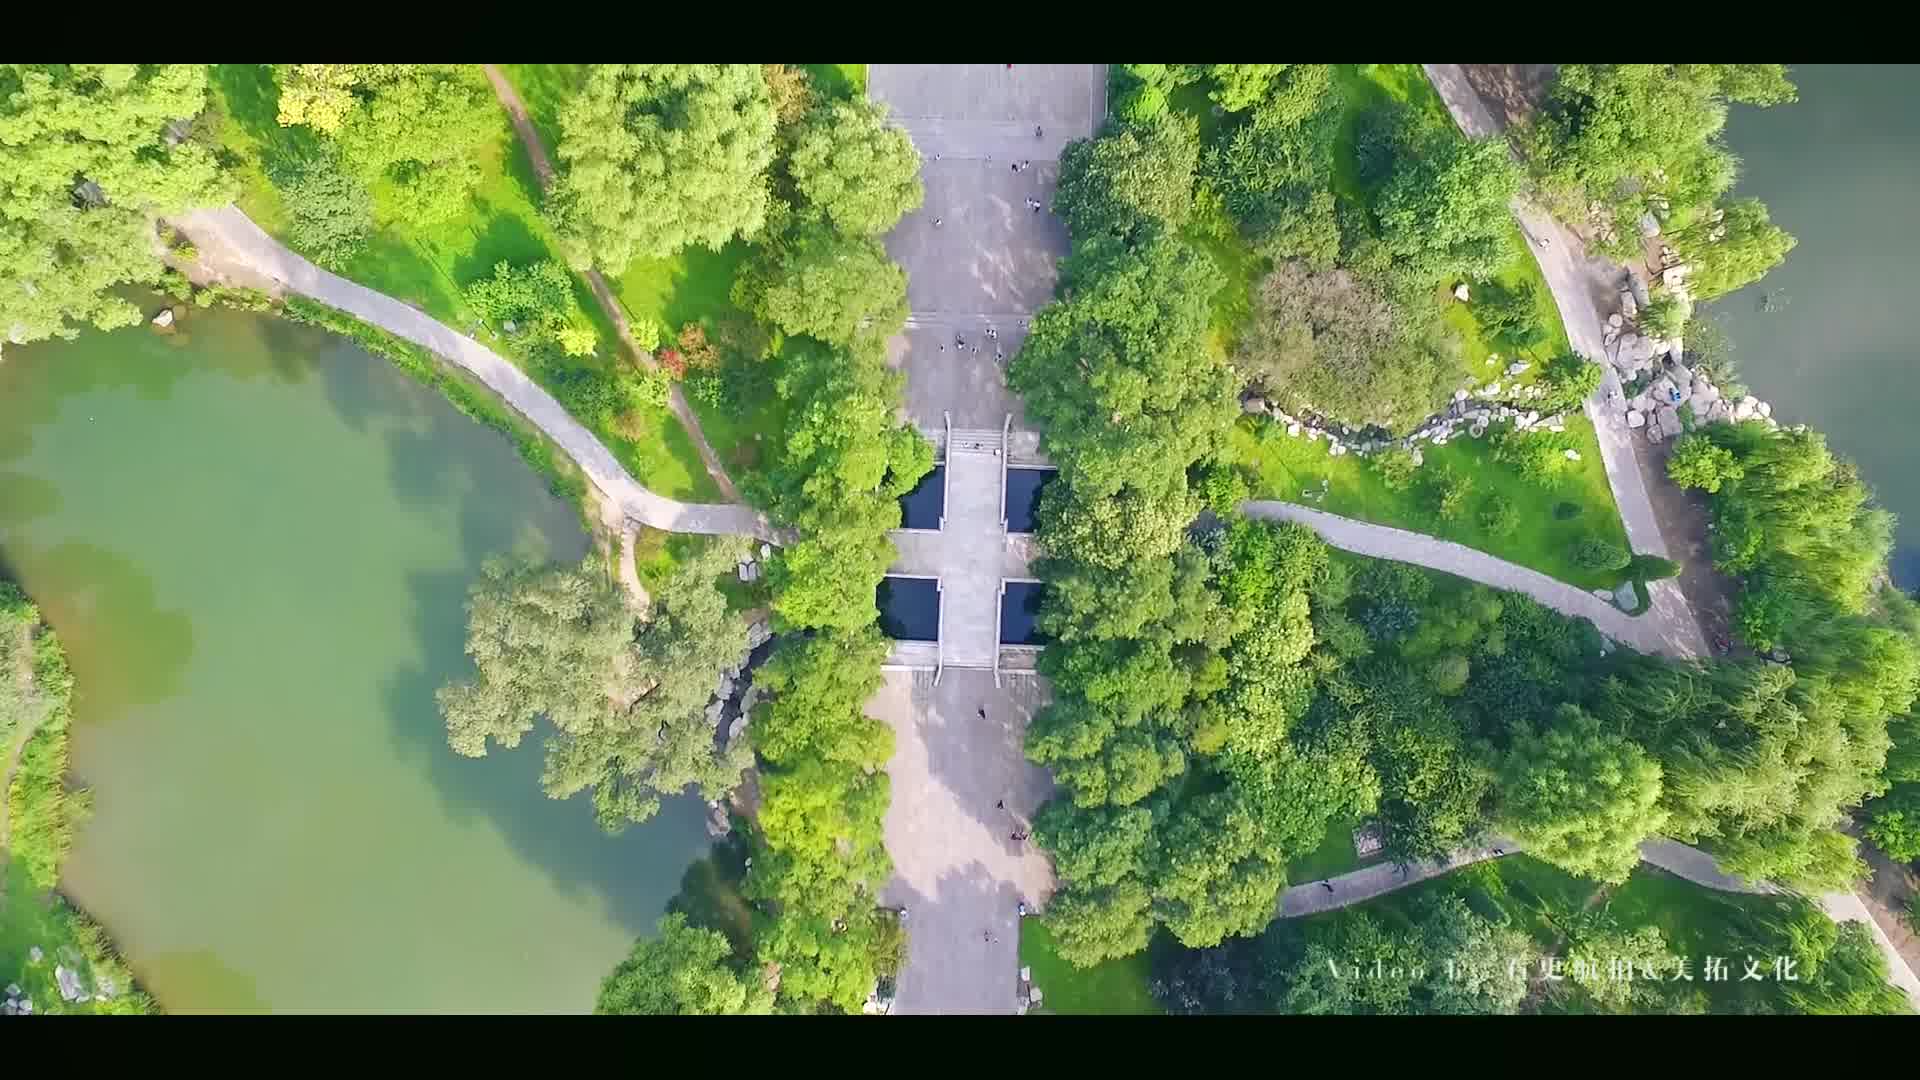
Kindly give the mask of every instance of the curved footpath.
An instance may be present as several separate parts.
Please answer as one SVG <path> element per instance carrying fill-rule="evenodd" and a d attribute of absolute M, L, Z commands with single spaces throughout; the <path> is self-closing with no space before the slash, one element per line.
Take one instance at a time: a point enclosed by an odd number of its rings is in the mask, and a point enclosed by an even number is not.
<path fill-rule="evenodd" d="M 1460 544 L 1396 528 L 1349 519 L 1283 501 L 1253 500 L 1240 504 L 1240 510 L 1249 517 L 1306 524 L 1334 547 L 1359 554 L 1421 565 L 1504 590 L 1520 592 L 1565 615 L 1587 619 L 1609 637 L 1649 654 L 1691 656 L 1690 643 L 1683 631 L 1670 624 L 1621 611 L 1611 601 L 1541 573 Z"/>
<path fill-rule="evenodd" d="M 1652 610 L 1640 617 L 1629 616 L 1597 597 L 1535 571 L 1430 536 L 1354 521 L 1282 501 L 1249 501 L 1240 508 L 1250 516 L 1305 523 L 1336 547 L 1371 556 L 1415 563 L 1500 588 L 1519 591 L 1564 614 L 1587 618 L 1603 632 L 1644 651 L 1688 658 L 1708 655 L 1704 637 L 1676 583 L 1670 580 L 1651 583 Z M 1604 356 L 1599 297 L 1613 295 L 1624 275 L 1619 267 L 1586 256 L 1576 237 L 1549 216 L 1516 197 L 1511 207 L 1553 294 L 1575 350 L 1590 359 Z M 1521 850 L 1507 838 L 1494 837 L 1443 860 L 1417 863 L 1403 869 L 1389 863 L 1363 868 L 1335 878 L 1293 886 L 1281 895 L 1280 917 L 1300 917 L 1361 902 L 1479 861 Z M 1634 551 L 1666 556 L 1668 550 L 1641 477 L 1630 432 L 1598 404 L 1620 389 L 1613 367 L 1602 361 L 1603 383 L 1585 406 L 1601 445 L 1607 475 Z M 1672 840 L 1654 837 L 1640 845 L 1642 860 L 1695 884 L 1722 891 L 1764 894 L 1783 891 L 1769 882 L 1751 883 L 1722 872 L 1710 854 Z M 1887 960 L 1891 980 L 1920 1011 L 1920 978 L 1853 891 L 1823 894 L 1815 899 L 1832 920 L 1865 922 Z M 1429 79 L 1464 133 L 1477 138 L 1504 134 L 1457 65 L 1423 65 Z M 1543 235 L 1552 241 L 1544 251 L 1536 241 Z"/>
<path fill-rule="evenodd" d="M 1605 356 L 1601 302 L 1616 297 L 1626 281 L 1624 269 L 1603 259 L 1588 258 L 1578 237 L 1522 197 L 1515 197 L 1510 207 L 1554 298 L 1570 342 L 1577 353 L 1597 363 L 1603 374 L 1601 385 L 1583 405 L 1601 448 L 1604 468 L 1633 551 L 1670 557 L 1639 467 L 1635 442 L 1619 411 L 1601 406 L 1621 393 L 1618 375 Z M 1500 136 L 1504 132 L 1456 64 L 1428 64 L 1422 68 L 1459 128 L 1472 139 Z M 1666 650 L 1672 655 L 1708 656 L 1706 640 L 1675 580 L 1649 582 L 1650 610 L 1641 618 L 1661 625 L 1660 637 L 1679 648 Z M 1541 237 L 1550 240 L 1548 248 L 1540 248 Z"/>
<path fill-rule="evenodd" d="M 543 192 L 551 188 L 556 175 L 526 107 L 511 83 L 495 64 L 482 64 L 482 68 L 527 154 Z M 680 381 L 669 382 L 669 407 L 681 424 L 702 460 L 705 469 L 727 499 L 739 500 L 738 491 L 704 432 L 702 425 L 685 396 Z M 638 343 L 625 312 L 598 269 L 590 266 L 584 273 L 596 301 L 615 328 L 621 342 L 635 360 L 650 367 L 655 364 L 654 356 Z"/>
<path fill-rule="evenodd" d="M 738 534 L 776 543 L 781 539 L 763 514 L 739 504 L 689 504 L 660 496 L 643 487 L 586 428 L 568 414 L 554 398 L 506 359 L 409 305 L 321 269 L 273 239 L 234 206 L 173 215 L 168 221 L 194 242 L 204 266 L 246 280 L 264 280 L 344 312 L 428 350 L 475 376 L 550 438 L 578 466 L 596 488 L 631 521 L 665 531 L 715 535 Z"/>

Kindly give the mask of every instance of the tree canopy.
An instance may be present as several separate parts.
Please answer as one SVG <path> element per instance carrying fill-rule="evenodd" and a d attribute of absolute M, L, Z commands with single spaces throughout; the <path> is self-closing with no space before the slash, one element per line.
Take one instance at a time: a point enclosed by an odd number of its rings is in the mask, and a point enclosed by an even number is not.
<path fill-rule="evenodd" d="M 920 205 L 925 195 L 919 174 L 920 156 L 906 130 L 889 122 L 884 105 L 864 100 L 855 102 L 837 102 L 814 110 L 802 125 L 787 164 L 799 193 L 847 235 L 878 236 L 887 232 L 906 214 Z"/>
<path fill-rule="evenodd" d="M 688 926 L 685 916 L 677 912 L 664 916 L 657 925 L 657 938 L 637 941 L 630 956 L 604 981 L 594 1008 L 597 1015 L 765 1015 L 772 1011 L 773 994 L 756 972 L 739 973 L 731 966 L 731 947 L 722 933 Z"/>
<path fill-rule="evenodd" d="M 1616 884 L 1624 882 L 1639 862 L 1638 844 L 1659 832 L 1667 817 L 1658 805 L 1662 792 L 1660 766 L 1623 735 L 1605 730 L 1596 718 L 1574 705 L 1562 705 L 1542 731 L 1517 737 L 1499 778 L 1499 825 L 1524 844 L 1531 854 L 1576 875 Z"/>
<path fill-rule="evenodd" d="M 476 681 L 451 683 L 437 694 L 453 750 L 466 756 L 485 756 L 489 741 L 511 750 L 544 715 L 556 729 L 546 742 L 542 785 L 551 798 L 565 798 L 591 788 L 597 820 L 610 832 L 652 817 L 663 795 L 697 784 L 711 798 L 730 790 L 752 758 L 744 743 L 719 751 L 704 711 L 723 669 L 739 665 L 746 652 L 746 628 L 714 584 L 742 553 L 737 540 L 712 542 L 659 587 L 644 623 L 592 562 L 577 568 L 535 568 L 490 561 L 469 602 L 467 650 L 479 670 Z"/>
<path fill-rule="evenodd" d="M 202 113 L 207 101 L 207 68 L 197 64 L 0 64 L 0 338 L 15 345 L 52 337 L 72 339 L 83 326 L 111 329 L 140 322 L 140 310 L 111 291 L 117 285 L 157 280 L 162 270 L 149 218 L 228 201 L 234 191 L 208 147 L 178 126 Z"/>
<path fill-rule="evenodd" d="M 736 236 L 756 236 L 768 218 L 767 170 L 774 154 L 775 116 L 765 77 L 758 64 L 633 64 L 593 66 L 581 90 L 560 113 L 561 135 L 556 152 L 564 170 L 552 197 L 557 227 L 579 265 L 597 265 L 617 272 L 639 257 L 665 257 L 695 242 L 715 250 Z"/>

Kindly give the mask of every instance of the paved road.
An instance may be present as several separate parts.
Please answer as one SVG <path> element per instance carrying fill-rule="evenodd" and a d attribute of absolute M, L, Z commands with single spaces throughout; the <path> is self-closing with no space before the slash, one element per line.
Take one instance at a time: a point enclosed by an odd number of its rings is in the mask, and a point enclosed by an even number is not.
<path fill-rule="evenodd" d="M 1295 504 L 1269 500 L 1251 500 L 1239 507 L 1248 517 L 1304 523 L 1335 547 L 1367 556 L 1413 563 L 1505 590 L 1523 593 L 1558 612 L 1591 621 L 1601 632 L 1646 654 L 1697 656 L 1685 625 L 1657 619 L 1654 612 L 1632 617 L 1596 595 L 1538 572 L 1456 543 L 1392 527 L 1353 520 Z"/>
<path fill-rule="evenodd" d="M 543 144 L 517 91 L 495 64 L 482 64 L 482 68 L 528 155 L 543 190 L 551 188 L 555 174 Z M 725 498 L 736 502 L 741 497 L 710 443 L 679 382 L 675 381 L 669 385 L 669 407 L 688 434 L 708 473 Z M 650 367 L 656 363 L 653 355 L 639 346 L 623 308 L 597 268 L 589 268 L 585 274 L 597 303 L 615 327 L 622 345 L 634 358 Z"/>
<path fill-rule="evenodd" d="M 890 360 L 906 373 L 908 415 L 928 435 L 943 435 L 948 414 L 956 430 L 992 431 L 992 445 L 1011 415 L 1016 447 L 1033 443 L 994 351 L 1016 354 L 1027 315 L 1052 298 L 1057 261 L 1067 253 L 1066 230 L 1049 212 L 1060 146 L 1092 134 L 1104 110 L 1104 67 L 1091 65 L 871 65 L 868 88 L 908 129 L 921 153 L 927 202 L 888 234 L 886 249 L 908 271 L 912 323 L 889 347 Z M 1047 696 L 1046 683 L 1031 675 L 995 681 L 990 671 L 948 667 L 935 688 L 929 674 L 893 671 L 867 709 L 897 734 L 885 835 L 896 870 L 882 898 L 909 911 L 909 944 L 894 1011 L 902 1013 L 1014 1013 L 1018 1004 L 1017 903 L 1041 906 L 1053 888 L 1051 865 L 1036 847 L 1010 839 L 1053 790 L 1046 772 L 1025 761 L 1026 722 Z M 944 617 L 950 631 L 948 662 L 991 663 L 998 639 L 994 602 L 1000 577 L 1024 575 L 1024 538 L 1008 539 L 1001 524 L 1000 457 L 962 449 L 950 454 L 945 529 L 938 533 L 895 533 L 903 568 L 942 576 Z"/>
<path fill-rule="evenodd" d="M 1636 553 L 1670 555 L 1636 458 L 1637 446 L 1620 410 L 1603 407 L 1605 402 L 1622 391 L 1615 369 L 1604 361 L 1603 311 L 1611 311 L 1625 282 L 1625 270 L 1607 260 L 1588 257 L 1579 238 L 1525 199 L 1516 197 L 1511 208 L 1554 297 L 1574 351 L 1598 362 L 1603 374 L 1601 386 L 1584 405 L 1601 447 L 1604 467 L 1631 544 Z M 1457 65 L 1433 64 L 1422 66 L 1458 125 L 1469 136 L 1480 138 L 1502 134 L 1502 129 Z M 1668 580 L 1649 585 L 1652 608 L 1645 616 L 1663 625 L 1663 634 L 1686 648 L 1680 655 L 1707 656 L 1706 641 L 1676 582 Z M 1538 243 L 1543 236 L 1550 241 L 1546 249 Z"/>
<path fill-rule="evenodd" d="M 331 306 L 426 349 L 471 373 L 540 429 L 579 466 L 592 484 L 630 519 L 661 530 L 706 534 L 741 534 L 776 542 L 780 539 L 764 515 L 742 505 L 684 503 L 655 494 L 641 485 L 588 430 L 573 419 L 557 401 L 506 359 L 409 305 L 323 270 L 274 240 L 236 208 L 190 211 L 169 220 L 195 243 L 203 265 L 242 280 L 262 280 Z"/>

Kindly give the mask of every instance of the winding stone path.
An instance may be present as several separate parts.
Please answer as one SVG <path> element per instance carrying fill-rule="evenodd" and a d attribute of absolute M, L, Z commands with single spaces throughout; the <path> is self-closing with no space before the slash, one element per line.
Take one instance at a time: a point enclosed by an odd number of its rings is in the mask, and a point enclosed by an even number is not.
<path fill-rule="evenodd" d="M 168 219 L 198 248 L 201 262 L 211 270 L 245 281 L 262 281 L 333 307 L 426 349 L 472 374 L 543 432 L 576 463 L 597 490 L 630 520 L 666 531 L 715 535 L 738 534 L 778 543 L 782 538 L 762 513 L 738 504 L 689 504 L 657 495 L 635 480 L 596 437 L 579 423 L 547 392 L 506 359 L 407 304 L 323 270 L 271 238 L 235 206 L 187 212 Z"/>
<path fill-rule="evenodd" d="M 1565 615 L 1589 620 L 1603 633 L 1646 654 L 1697 656 L 1682 627 L 1644 616 L 1632 616 L 1594 594 L 1541 573 L 1460 544 L 1401 529 L 1349 519 L 1288 502 L 1252 499 L 1239 507 L 1249 517 L 1306 524 L 1334 547 L 1363 555 L 1421 565 L 1504 590 L 1520 592 Z"/>
<path fill-rule="evenodd" d="M 1605 362 L 1602 305 L 1616 298 L 1625 281 L 1625 270 L 1605 260 L 1588 257 L 1578 237 L 1523 197 L 1515 197 L 1510 208 L 1554 298 L 1573 349 L 1601 367 L 1602 383 L 1583 406 L 1600 444 L 1604 468 L 1633 551 L 1667 557 L 1670 553 L 1639 469 L 1634 439 L 1619 410 L 1602 407 L 1622 392 L 1613 364 Z M 1457 64 L 1428 64 L 1423 69 L 1458 126 L 1470 137 L 1483 138 L 1505 134 Z M 1661 636 L 1678 647 L 1671 654 L 1696 657 L 1709 655 L 1705 638 L 1676 581 L 1665 580 L 1649 583 L 1650 611 L 1639 617 L 1662 625 Z M 1542 237 L 1550 246 L 1540 247 Z"/>

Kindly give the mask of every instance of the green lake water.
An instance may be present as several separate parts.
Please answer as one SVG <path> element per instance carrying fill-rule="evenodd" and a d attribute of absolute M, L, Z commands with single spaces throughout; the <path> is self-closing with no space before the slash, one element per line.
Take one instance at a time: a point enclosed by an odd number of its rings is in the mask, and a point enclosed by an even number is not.
<path fill-rule="evenodd" d="M 1798 247 L 1761 282 L 1711 305 L 1710 312 L 1725 321 L 1736 347 L 1734 354 L 1753 393 L 1774 405 L 1774 417 L 1784 423 L 1807 423 L 1826 434 L 1833 449 L 1856 460 L 1883 503 L 1902 518 L 1894 573 L 1907 588 L 1920 583 L 1920 286 L 1920 114 L 1920 65 L 1791 65 L 1800 101 L 1767 109 L 1735 107 L 1727 128 L 1727 143 L 1744 161 L 1736 195 L 1758 197 L 1768 205 L 1774 221 L 1798 237 Z M 1774 311 L 1760 310 L 1765 293 L 1774 294 Z"/>
<path fill-rule="evenodd" d="M 108 928 L 142 980 L 168 1010 L 587 1011 L 603 976 L 650 927 L 705 844 L 703 805 L 690 796 L 666 801 L 657 819 L 613 839 L 600 834 L 584 797 L 557 803 L 540 794 L 538 745 L 466 760 L 448 750 L 432 694 L 443 681 L 470 671 L 462 652 L 465 593 L 486 556 L 516 548 L 571 561 L 588 547 L 574 510 L 552 496 L 504 440 L 340 337 L 253 314 L 197 311 L 171 340 L 144 328 L 8 350 L 0 366 L 0 556 L 62 636 L 78 680 L 73 769 L 96 799 L 64 871 L 64 889 Z"/>

